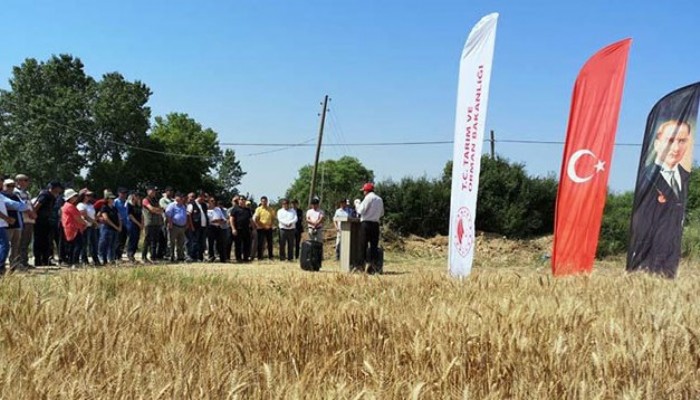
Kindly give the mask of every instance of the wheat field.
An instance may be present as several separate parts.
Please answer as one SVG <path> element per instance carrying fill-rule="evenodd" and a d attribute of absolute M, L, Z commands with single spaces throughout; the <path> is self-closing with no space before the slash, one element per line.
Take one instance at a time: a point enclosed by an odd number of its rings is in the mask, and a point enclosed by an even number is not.
<path fill-rule="evenodd" d="M 700 286 L 698 267 L 682 264 L 680 278 L 673 282 L 641 274 L 626 275 L 616 261 L 601 263 L 592 275 L 557 279 L 551 278 L 546 262 L 535 260 L 492 262 L 481 257 L 472 275 L 463 281 L 446 277 L 444 257 L 387 253 L 387 274 L 380 276 L 339 274 L 335 262 L 328 262 L 320 273 L 302 272 L 295 263 L 262 263 L 242 266 L 210 264 L 69 271 L 50 274 L 13 275 L 0 279 L 0 397 L 8 399 L 102 398 L 145 399 L 227 398 L 304 399 L 469 399 L 655 399 L 700 397 L 700 310 L 696 304 Z"/>

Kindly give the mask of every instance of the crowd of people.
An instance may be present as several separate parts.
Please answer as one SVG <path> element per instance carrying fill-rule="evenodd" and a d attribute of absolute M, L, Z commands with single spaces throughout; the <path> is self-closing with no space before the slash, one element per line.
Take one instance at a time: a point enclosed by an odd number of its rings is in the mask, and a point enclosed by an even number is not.
<path fill-rule="evenodd" d="M 230 209 L 223 207 L 221 200 L 202 191 L 185 194 L 167 187 L 161 192 L 154 186 L 147 187 L 145 194 L 119 187 L 115 193 L 107 188 L 100 199 L 91 189 L 64 188 L 60 182 L 52 182 L 34 198 L 28 192 L 30 181 L 28 175 L 20 174 L 13 178 L 4 179 L 0 199 L 0 274 L 4 274 L 8 258 L 10 271 L 26 270 L 34 267 L 63 266 L 74 268 L 91 265 L 100 266 L 117 263 L 125 257 L 134 264 L 142 235 L 143 239 L 140 261 L 144 263 L 167 262 L 230 262 L 232 251 L 236 262 L 243 263 L 266 258 L 274 260 L 273 235 L 276 230 L 279 236 L 279 259 L 289 262 L 299 258 L 302 235 L 305 222 L 308 239 L 322 242 L 327 218 L 315 197 L 306 211 L 302 211 L 297 200 L 282 199 L 278 210 L 273 209 L 266 196 L 260 197 L 260 204 L 256 205 L 243 196 L 233 196 Z M 354 204 L 345 199 L 339 202 L 333 218 L 336 234 L 335 255 L 339 259 L 340 245 L 339 219 L 343 217 L 360 217 L 362 225 L 363 239 L 368 250 L 367 261 L 371 264 L 378 256 L 379 220 L 384 214 L 383 202 L 374 192 L 373 183 L 363 185 L 364 200 L 356 199 Z M 30 264 L 30 245 L 35 263 Z"/>

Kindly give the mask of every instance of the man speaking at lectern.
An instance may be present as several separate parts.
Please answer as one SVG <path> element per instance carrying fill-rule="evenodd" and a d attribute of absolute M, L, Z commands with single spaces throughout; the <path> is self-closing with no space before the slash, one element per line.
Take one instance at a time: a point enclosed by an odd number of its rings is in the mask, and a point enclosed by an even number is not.
<path fill-rule="evenodd" d="M 381 269 L 377 264 L 378 259 L 379 225 L 379 220 L 384 214 L 384 210 L 383 199 L 374 193 L 374 186 L 372 182 L 363 184 L 362 190 L 364 194 L 364 198 L 361 202 L 358 198 L 354 202 L 355 208 L 360 217 L 361 225 L 361 235 L 362 247 L 367 255 L 366 263 L 370 263 L 367 272 L 372 274 Z M 369 252 L 367 253 L 367 247 L 369 243 Z"/>

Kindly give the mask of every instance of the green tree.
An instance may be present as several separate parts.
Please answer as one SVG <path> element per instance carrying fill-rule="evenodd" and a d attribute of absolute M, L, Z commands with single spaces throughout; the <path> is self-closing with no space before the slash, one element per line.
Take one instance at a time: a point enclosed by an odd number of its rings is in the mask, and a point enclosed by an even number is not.
<path fill-rule="evenodd" d="M 360 194 L 359 190 L 364 183 L 373 181 L 374 177 L 373 171 L 366 168 L 357 158 L 345 156 L 337 160 L 326 160 L 319 163 L 317 175 L 317 194 L 325 207 L 332 207 L 337 200 L 345 198 L 356 198 Z M 313 169 L 313 165 L 306 165 L 299 170 L 298 176 L 287 191 L 285 196 L 291 199 L 298 199 L 302 205 L 308 201 Z"/>
<path fill-rule="evenodd" d="M 80 59 L 69 55 L 51 56 L 47 62 L 41 62 L 31 58 L 24 61 L 21 66 L 14 67 L 10 81 L 10 90 L 0 92 L 0 112 L 3 116 L 4 127 L 0 133 L 0 159 L 2 171 L 27 173 L 37 182 L 42 185 L 53 178 L 70 182 L 80 178 L 80 171 L 87 166 L 85 155 L 88 141 L 94 130 L 94 123 L 91 117 L 91 109 L 95 96 L 95 81 L 85 73 L 83 64 Z"/>
<path fill-rule="evenodd" d="M 87 180 L 98 187 L 108 187 L 114 190 L 117 186 L 134 187 L 141 183 L 142 171 L 148 170 L 150 158 L 140 157 L 138 153 L 153 147 L 148 136 L 151 112 L 147 104 L 151 94 L 150 89 L 140 81 L 127 82 L 121 74 L 115 72 L 104 75 L 96 86 L 96 96 L 92 109 L 92 113 L 95 125 L 95 135 L 88 138 L 86 155 L 89 162 Z"/>
<path fill-rule="evenodd" d="M 164 154 L 151 154 L 147 156 L 152 160 L 148 163 L 153 170 L 157 172 L 158 178 L 152 183 L 158 185 L 169 185 L 182 190 L 194 190 L 199 189 L 216 190 L 215 180 L 210 174 L 222 159 L 222 153 L 219 145 L 217 133 L 209 128 L 204 129 L 200 124 L 186 114 L 182 113 L 170 113 L 165 118 L 157 116 L 150 137 L 156 147 L 160 148 Z"/>
<path fill-rule="evenodd" d="M 382 197 L 385 207 L 385 222 L 390 230 L 400 235 L 413 234 L 424 237 L 430 237 L 438 234 L 447 235 L 449 228 L 450 193 L 450 183 L 441 179 L 428 179 L 427 177 L 413 178 L 407 177 L 398 182 L 390 180 L 378 183 L 375 189 L 378 195 Z"/>
<path fill-rule="evenodd" d="M 227 202 L 235 195 L 239 192 L 236 186 L 240 185 L 242 177 L 245 175 L 240 164 L 240 161 L 236 158 L 235 151 L 231 149 L 226 149 L 222 155 L 221 161 L 217 168 L 215 179 L 216 192 Z"/>
<path fill-rule="evenodd" d="M 150 126 L 151 109 L 146 105 L 152 93 L 145 84 L 139 81 L 127 82 L 121 74 L 114 72 L 103 75 L 103 79 L 96 84 L 96 97 L 92 109 L 92 113 L 95 123 L 95 134 L 90 142 L 88 157 L 93 163 L 105 160 L 119 162 L 127 157 L 130 148 L 120 144 L 128 144 L 136 146 L 143 145 L 147 140 L 147 133 Z"/>
<path fill-rule="evenodd" d="M 597 257 L 603 257 L 625 253 L 628 245 L 630 224 L 634 195 L 632 191 L 619 194 L 611 193 L 607 195 L 603 216 L 597 249 Z"/>
<path fill-rule="evenodd" d="M 529 177 L 526 173 L 522 164 L 509 162 L 505 159 L 500 157 L 492 158 L 487 156 L 482 158 L 477 205 L 477 213 L 475 223 L 478 230 L 497 233 L 514 237 L 526 237 L 551 233 L 553 229 L 554 212 L 557 188 L 557 181 L 553 176 L 545 177 Z"/>

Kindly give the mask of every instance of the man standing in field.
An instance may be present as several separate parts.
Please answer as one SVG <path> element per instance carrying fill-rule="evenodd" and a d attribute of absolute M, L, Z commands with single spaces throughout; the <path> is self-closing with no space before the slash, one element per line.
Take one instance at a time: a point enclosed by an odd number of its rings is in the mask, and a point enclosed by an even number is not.
<path fill-rule="evenodd" d="M 364 198 L 361 202 L 358 198 L 354 202 L 357 213 L 360 215 L 361 227 L 362 249 L 368 256 L 366 262 L 369 263 L 368 273 L 374 273 L 377 269 L 379 233 L 379 220 L 384 214 L 384 209 L 383 200 L 374 193 L 374 187 L 373 183 L 365 183 L 362 188 L 364 194 Z M 367 254 L 367 248 L 369 244 L 369 251 Z"/>
<path fill-rule="evenodd" d="M 23 220 L 24 224 L 19 246 L 21 267 L 24 269 L 30 268 L 29 259 L 29 246 L 32 240 L 34 232 L 35 219 L 36 215 L 33 210 L 31 202 L 31 196 L 28 191 L 28 188 L 30 181 L 28 176 L 23 174 L 18 174 L 15 178 L 16 185 L 15 192 L 27 206 L 27 210 L 23 214 Z"/>
<path fill-rule="evenodd" d="M 0 195 L 0 276 L 4 275 L 5 271 L 5 264 L 9 253 L 10 247 L 9 238 L 8 240 L 7 231 L 8 227 L 16 223 L 16 219 L 10 216 L 8 210 L 14 210 L 20 212 L 27 210 L 27 205 L 20 201 L 15 201 L 1 194 Z"/>
<path fill-rule="evenodd" d="M 199 191 L 196 198 L 189 203 L 187 207 L 188 217 L 188 227 L 191 233 L 190 258 L 194 261 L 204 262 L 204 253 L 206 242 L 206 231 L 208 224 L 207 206 L 206 201 L 208 195 L 204 191 Z"/>
<path fill-rule="evenodd" d="M 13 205 L 8 205 L 6 214 L 14 221 L 6 226 L 6 232 L 10 246 L 10 252 L 9 256 L 10 264 L 10 271 L 18 270 L 21 265 L 20 256 L 20 245 L 22 233 L 23 223 L 22 217 L 27 208 L 20 198 L 15 192 L 16 185 L 14 180 L 10 179 L 6 179 L 3 183 L 2 195 L 8 200 L 14 202 L 10 204 L 21 204 L 25 207 L 17 207 Z"/>
<path fill-rule="evenodd" d="M 158 199 L 156 197 L 156 189 L 154 185 L 147 188 L 147 196 L 142 202 L 142 209 L 145 232 L 145 236 L 144 247 L 142 253 L 142 258 L 143 262 L 151 262 L 158 258 L 159 237 L 164 221 L 163 215 L 164 211 L 159 205 Z M 147 257 L 149 249 L 151 254 L 151 261 Z"/>
<path fill-rule="evenodd" d="M 287 199 L 282 199 L 281 203 L 283 208 L 278 211 L 277 216 L 280 231 L 279 238 L 279 244 L 280 248 L 279 252 L 281 261 L 287 260 L 292 262 L 294 258 L 295 236 L 297 217 L 296 211 L 289 208 L 289 203 Z"/>
<path fill-rule="evenodd" d="M 238 204 L 233 207 L 232 208 L 229 214 L 229 223 L 231 227 L 232 234 L 234 238 L 235 255 L 237 262 L 246 262 L 250 261 L 251 251 L 252 246 L 251 242 L 252 218 L 252 213 L 246 204 L 247 201 L 245 197 L 238 197 Z"/>
<path fill-rule="evenodd" d="M 325 217 L 323 211 L 319 208 L 320 202 L 319 198 L 314 197 L 311 202 L 311 207 L 306 213 L 306 219 L 308 231 L 309 240 L 323 242 L 323 224 Z"/>
<path fill-rule="evenodd" d="M 118 197 L 114 202 L 114 206 L 118 212 L 122 226 L 122 230 L 117 233 L 117 241 L 115 249 L 115 260 L 121 260 L 128 236 L 126 228 L 128 219 L 127 202 L 128 190 L 125 188 L 118 188 Z"/>
<path fill-rule="evenodd" d="M 185 199 L 185 195 L 179 192 L 175 194 L 175 200 L 169 204 L 164 214 L 167 216 L 169 235 L 171 246 L 171 261 L 183 261 L 186 259 L 185 250 L 187 224 L 188 222 L 187 208 L 184 203 Z M 189 261 L 189 255 L 187 259 Z"/>
<path fill-rule="evenodd" d="M 258 259 L 262 261 L 264 244 L 263 243 L 267 242 L 268 255 L 269 259 L 273 261 L 273 245 L 272 240 L 273 236 L 272 234 L 273 224 L 276 217 L 275 210 L 268 205 L 268 199 L 266 196 L 262 196 L 260 200 L 260 205 L 256 210 L 253 219 L 257 229 L 257 251 Z"/>
<path fill-rule="evenodd" d="M 170 231 L 167 226 L 167 215 L 163 228 L 159 239 L 163 252 L 162 257 L 172 260 L 174 256 L 174 249 L 169 234 Z M 173 190 L 171 186 L 166 186 L 162 195 L 161 199 L 159 201 L 159 205 L 164 211 L 167 210 L 168 206 L 174 202 L 173 195 Z"/>
<path fill-rule="evenodd" d="M 56 201 L 63 189 L 62 185 L 58 182 L 50 182 L 47 188 L 40 193 L 32 205 L 36 214 L 33 252 L 35 260 L 35 266 L 48 266 L 52 251 L 51 242 L 52 240 L 53 226 L 57 222 L 53 215 Z"/>

